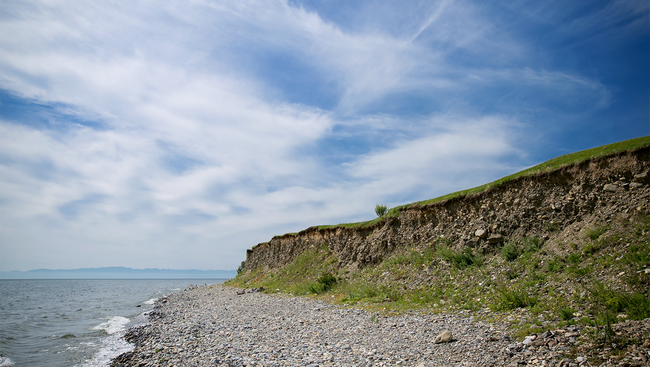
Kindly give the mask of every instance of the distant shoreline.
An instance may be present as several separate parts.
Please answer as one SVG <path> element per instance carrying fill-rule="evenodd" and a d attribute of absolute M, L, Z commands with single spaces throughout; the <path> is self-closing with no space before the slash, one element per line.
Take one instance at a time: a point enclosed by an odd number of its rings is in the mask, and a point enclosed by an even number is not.
<path fill-rule="evenodd" d="M 59 269 L 40 269 L 25 271 L 0 271 L 0 280 L 9 279 L 230 279 L 236 276 L 236 270 L 200 270 L 190 269 L 184 270 L 148 268 L 150 269 L 135 269 L 123 267 L 105 267 L 103 268 Z"/>
<path fill-rule="evenodd" d="M 232 277 L 56 277 L 38 278 L 34 277 L 24 278 L 6 278 L 0 277 L 0 281 L 5 280 L 224 280 L 224 281 L 232 279 Z"/>

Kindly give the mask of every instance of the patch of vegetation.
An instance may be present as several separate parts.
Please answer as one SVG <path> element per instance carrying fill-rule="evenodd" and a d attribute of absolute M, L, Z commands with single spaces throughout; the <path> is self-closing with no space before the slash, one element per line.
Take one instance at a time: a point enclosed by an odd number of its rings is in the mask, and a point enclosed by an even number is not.
<path fill-rule="evenodd" d="M 569 321 L 573 319 L 575 311 L 571 308 L 569 307 L 565 308 L 560 308 L 559 311 L 559 315 L 561 320 Z"/>
<path fill-rule="evenodd" d="M 270 291 L 278 291 L 291 293 L 297 295 L 303 295 L 313 293 L 322 293 L 332 288 L 335 283 L 329 278 L 324 275 L 329 274 L 333 276 L 336 272 L 335 266 L 338 261 L 331 253 L 327 245 L 317 247 L 313 247 L 305 251 L 286 266 L 274 272 L 268 273 L 263 273 L 259 269 L 249 272 L 244 272 L 232 279 L 224 283 L 227 285 L 232 285 L 244 288 L 263 287 Z"/>
<path fill-rule="evenodd" d="M 309 292 L 316 294 L 320 294 L 328 291 L 337 283 L 337 279 L 330 273 L 326 271 L 317 281 L 317 282 L 309 286 Z"/>
<path fill-rule="evenodd" d="M 537 299 L 528 295 L 524 289 L 516 288 L 503 285 L 499 285 L 496 289 L 497 290 L 495 302 L 493 305 L 493 309 L 499 311 L 512 310 L 518 308 L 533 306 L 537 303 Z"/>
<path fill-rule="evenodd" d="M 459 269 L 463 269 L 470 266 L 479 266 L 483 263 L 483 259 L 480 255 L 476 255 L 472 249 L 466 248 L 460 251 L 456 251 L 448 247 L 444 246 L 438 247 L 436 252 L 438 256 L 447 261 L 455 265 Z"/>
<path fill-rule="evenodd" d="M 520 253 L 518 246 L 508 243 L 501 249 L 501 254 L 504 259 L 511 262 L 515 260 L 519 257 Z"/>
<path fill-rule="evenodd" d="M 547 262 L 547 271 L 555 273 L 559 272 L 563 269 L 563 265 L 562 263 L 559 259 L 555 258 L 551 259 Z"/>
<path fill-rule="evenodd" d="M 237 270 L 237 275 L 239 275 L 243 273 L 245 268 L 245 261 L 242 261 Z"/>
<path fill-rule="evenodd" d="M 585 234 L 587 238 L 591 239 L 592 240 L 597 240 L 608 228 L 607 226 L 603 226 L 598 228 L 587 230 Z"/>
<path fill-rule="evenodd" d="M 550 232 L 554 232 L 558 231 L 560 227 L 559 224 L 559 223 L 552 221 L 544 221 L 543 223 L 543 227 L 545 231 Z"/>

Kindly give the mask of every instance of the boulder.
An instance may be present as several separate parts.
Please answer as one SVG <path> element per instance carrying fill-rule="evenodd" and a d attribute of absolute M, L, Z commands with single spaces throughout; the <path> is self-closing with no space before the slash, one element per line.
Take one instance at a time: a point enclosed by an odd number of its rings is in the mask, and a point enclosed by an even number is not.
<path fill-rule="evenodd" d="M 620 190 L 619 186 L 615 184 L 605 184 L 603 188 L 604 191 L 612 192 L 616 192 Z"/>

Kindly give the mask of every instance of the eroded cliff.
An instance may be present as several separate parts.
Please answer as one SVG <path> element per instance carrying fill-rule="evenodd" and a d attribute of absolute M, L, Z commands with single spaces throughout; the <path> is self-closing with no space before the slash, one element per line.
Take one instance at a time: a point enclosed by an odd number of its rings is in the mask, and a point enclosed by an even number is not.
<path fill-rule="evenodd" d="M 401 210 L 398 216 L 387 218 L 371 226 L 352 228 L 342 226 L 323 229 L 313 227 L 298 233 L 275 237 L 267 243 L 262 243 L 247 251 L 245 270 L 267 271 L 284 267 L 307 249 L 325 245 L 338 260 L 337 266 L 354 270 L 379 262 L 405 246 L 422 248 L 443 237 L 456 248 L 470 247 L 485 253 L 492 251 L 505 241 L 534 236 L 545 240 L 548 248 L 559 254 L 565 253 L 567 241 L 581 241 L 579 234 L 595 224 L 629 217 L 632 212 L 646 212 L 650 194 L 648 172 L 650 168 L 650 147 L 640 149 L 589 160 L 555 170 L 518 178 L 480 193 L 423 206 L 413 205 Z"/>

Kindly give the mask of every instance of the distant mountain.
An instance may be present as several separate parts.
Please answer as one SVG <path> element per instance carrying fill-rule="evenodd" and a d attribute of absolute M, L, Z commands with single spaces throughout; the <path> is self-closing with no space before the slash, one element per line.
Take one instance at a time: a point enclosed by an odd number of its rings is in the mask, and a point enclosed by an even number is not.
<path fill-rule="evenodd" d="M 158 278 L 181 279 L 227 279 L 236 277 L 236 270 L 180 270 L 151 268 L 145 269 L 135 269 L 124 267 L 103 267 L 101 268 L 61 269 L 56 270 L 44 269 L 40 269 L 25 271 L 0 271 L 0 279 L 60 279 L 71 278 L 78 279 L 82 278 L 111 279 L 149 279 Z"/>

